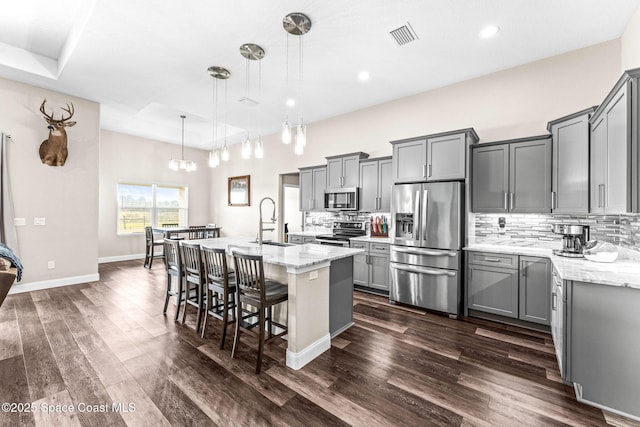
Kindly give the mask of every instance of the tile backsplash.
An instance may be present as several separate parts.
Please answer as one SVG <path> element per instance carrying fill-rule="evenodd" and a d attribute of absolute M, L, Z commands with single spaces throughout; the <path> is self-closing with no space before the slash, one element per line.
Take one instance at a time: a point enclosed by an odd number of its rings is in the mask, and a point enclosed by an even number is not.
<path fill-rule="evenodd" d="M 390 224 L 390 213 L 375 213 L 355 212 L 351 213 L 345 212 L 304 212 L 304 231 L 315 232 L 329 234 L 331 233 L 334 221 L 362 221 L 367 223 L 367 234 L 370 234 L 369 226 L 371 217 L 380 216 L 386 216 L 388 224 Z"/>
<path fill-rule="evenodd" d="M 561 237 L 551 231 L 553 223 L 575 223 L 589 226 L 590 232 L 590 239 L 605 241 L 635 250 L 640 250 L 640 214 L 608 215 L 577 215 L 555 214 L 470 214 L 476 217 L 474 221 L 476 238 L 495 238 L 499 237 L 526 238 L 550 241 L 559 241 Z M 506 231 L 500 235 L 498 224 L 498 217 L 504 217 L 506 221 Z"/>

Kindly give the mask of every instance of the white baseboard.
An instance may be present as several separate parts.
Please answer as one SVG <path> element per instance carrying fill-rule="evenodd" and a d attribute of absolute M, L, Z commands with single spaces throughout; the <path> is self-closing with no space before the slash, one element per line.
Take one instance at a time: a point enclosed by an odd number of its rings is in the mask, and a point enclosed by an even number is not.
<path fill-rule="evenodd" d="M 98 262 L 99 264 L 104 263 L 109 263 L 114 262 L 134 260 L 142 259 L 146 258 L 144 253 L 140 254 L 135 254 L 116 256 L 108 257 L 104 257 L 98 258 Z"/>
<path fill-rule="evenodd" d="M 100 277 L 98 273 L 86 275 L 62 278 L 58 279 L 26 283 L 18 283 L 13 285 L 9 292 L 9 295 L 40 290 L 84 283 L 94 282 L 98 281 Z"/>
<path fill-rule="evenodd" d="M 331 338 L 334 338 L 345 331 L 351 327 L 355 324 L 354 322 L 350 322 L 337 330 L 332 334 L 331 333 Z"/>
<path fill-rule="evenodd" d="M 331 347 L 331 338 L 330 334 L 327 334 L 299 352 L 295 353 L 287 349 L 286 354 L 286 365 L 295 370 L 299 370 Z"/>

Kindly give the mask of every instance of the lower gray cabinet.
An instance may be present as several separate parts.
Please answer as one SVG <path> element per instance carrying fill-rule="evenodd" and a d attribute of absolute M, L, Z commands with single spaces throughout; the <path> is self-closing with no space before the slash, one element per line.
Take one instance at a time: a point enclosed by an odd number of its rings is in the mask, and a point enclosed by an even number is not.
<path fill-rule="evenodd" d="M 291 234 L 290 232 L 288 239 L 288 243 L 295 244 L 301 244 L 312 243 L 316 240 L 314 236 L 307 235 Z"/>
<path fill-rule="evenodd" d="M 524 256 L 520 256 L 519 281 L 519 319 L 546 325 L 550 325 L 551 315 L 551 261 L 547 258 Z"/>
<path fill-rule="evenodd" d="M 468 309 L 474 310 L 546 325 L 550 325 L 551 313 L 551 265 L 550 260 L 546 258 L 482 252 L 469 252 L 467 260 L 467 305 Z"/>
<path fill-rule="evenodd" d="M 350 248 L 356 248 L 365 249 L 365 253 L 353 256 L 353 276 L 354 284 L 359 286 L 388 292 L 390 280 L 390 245 L 386 243 L 363 242 L 359 241 L 351 241 Z"/>
<path fill-rule="evenodd" d="M 518 318 L 519 301 L 517 256 L 485 253 L 473 253 L 469 254 L 467 273 L 468 308 L 476 310 L 513 318 Z"/>

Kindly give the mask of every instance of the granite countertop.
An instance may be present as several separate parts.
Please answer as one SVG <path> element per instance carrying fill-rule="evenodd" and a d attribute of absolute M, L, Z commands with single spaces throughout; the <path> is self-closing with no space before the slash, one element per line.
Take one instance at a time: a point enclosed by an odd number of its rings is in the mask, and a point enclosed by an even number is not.
<path fill-rule="evenodd" d="M 351 241 L 361 241 L 366 242 L 377 243 L 390 244 L 391 242 L 391 238 L 387 237 L 374 237 L 367 235 L 368 236 L 354 237 L 350 238 Z"/>
<path fill-rule="evenodd" d="M 364 249 L 356 249 L 326 245 L 319 245 L 311 244 L 284 246 L 276 246 L 265 244 L 260 246 L 250 237 L 224 237 L 208 239 L 186 240 L 180 241 L 188 243 L 196 243 L 206 247 L 223 248 L 229 252 L 235 249 L 245 252 L 262 255 L 264 263 L 285 266 L 291 272 L 327 262 L 352 256 L 356 254 L 363 253 Z"/>
<path fill-rule="evenodd" d="M 478 251 L 520 255 L 542 256 L 550 258 L 561 279 L 640 289 L 640 253 L 620 247 L 618 260 L 612 263 L 602 263 L 590 261 L 583 258 L 571 258 L 554 255 L 552 249 L 561 249 L 561 241 L 541 241 L 530 239 L 481 239 L 471 240 L 464 249 L 468 251 Z"/>

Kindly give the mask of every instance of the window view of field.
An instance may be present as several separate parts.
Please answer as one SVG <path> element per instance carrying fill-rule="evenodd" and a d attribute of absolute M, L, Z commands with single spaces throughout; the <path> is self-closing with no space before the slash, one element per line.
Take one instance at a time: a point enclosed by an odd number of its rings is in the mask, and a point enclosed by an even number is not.
<path fill-rule="evenodd" d="M 136 184 L 118 184 L 118 234 L 144 233 L 144 226 L 160 227 L 174 225 L 186 225 L 186 187 L 163 187 L 152 184 L 148 185 Z"/>

